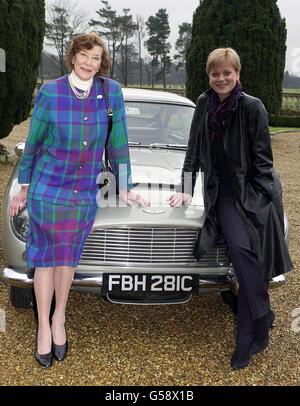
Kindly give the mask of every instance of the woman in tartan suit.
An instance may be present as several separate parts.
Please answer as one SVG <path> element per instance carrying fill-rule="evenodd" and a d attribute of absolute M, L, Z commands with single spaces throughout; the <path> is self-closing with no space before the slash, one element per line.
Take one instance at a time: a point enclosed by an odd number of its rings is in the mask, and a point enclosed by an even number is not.
<path fill-rule="evenodd" d="M 35 268 L 34 285 L 38 311 L 38 327 L 36 359 L 41 366 L 50 367 L 54 358 L 59 361 L 65 360 L 68 348 L 65 326 L 65 312 L 69 291 L 73 280 L 74 270 L 78 263 L 87 237 L 92 227 L 97 208 L 96 196 L 99 189 L 96 183 L 96 179 L 102 168 L 102 157 L 108 129 L 107 108 L 101 75 L 105 75 L 108 71 L 110 62 L 107 47 L 97 34 L 91 33 L 75 37 L 69 48 L 66 61 L 70 74 L 64 76 L 43 85 L 37 97 L 31 120 L 30 130 L 19 166 L 18 181 L 21 185 L 21 191 L 12 199 L 9 214 L 14 215 L 27 203 L 30 223 L 26 246 L 28 267 Z M 127 204 L 137 201 L 143 205 L 149 204 L 138 195 L 131 191 L 130 179 L 131 175 L 125 111 L 121 88 L 118 82 L 105 78 L 105 85 L 109 104 L 113 112 L 113 124 L 108 144 L 109 158 L 115 174 L 121 197 Z M 52 297 L 55 292 L 56 305 L 50 326 L 49 317 Z M 119 172 L 119 163 L 127 170 Z"/>

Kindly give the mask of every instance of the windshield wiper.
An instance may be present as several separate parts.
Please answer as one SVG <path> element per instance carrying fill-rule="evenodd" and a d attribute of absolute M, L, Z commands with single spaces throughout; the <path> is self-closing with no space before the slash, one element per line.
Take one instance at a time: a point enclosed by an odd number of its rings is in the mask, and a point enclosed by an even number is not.
<path fill-rule="evenodd" d="M 187 150 L 187 146 L 184 144 L 171 144 L 155 143 L 151 143 L 153 144 L 149 144 L 149 148 L 160 148 L 165 149 L 163 148 L 169 149 Z"/>
<path fill-rule="evenodd" d="M 128 144 L 130 146 L 139 146 L 142 144 L 139 142 L 133 142 L 129 141 Z"/>
<path fill-rule="evenodd" d="M 131 147 L 136 147 L 134 146 L 146 148 L 161 149 L 170 149 L 185 150 L 187 149 L 187 145 L 183 144 L 170 144 L 156 143 L 148 144 L 143 144 L 139 142 L 133 142 L 129 141 L 128 144 Z"/>

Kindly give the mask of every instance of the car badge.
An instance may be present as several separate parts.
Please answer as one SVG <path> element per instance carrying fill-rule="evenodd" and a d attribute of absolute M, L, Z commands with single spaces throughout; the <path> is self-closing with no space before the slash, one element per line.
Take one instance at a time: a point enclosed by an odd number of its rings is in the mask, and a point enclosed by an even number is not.
<path fill-rule="evenodd" d="M 165 213 L 165 210 L 159 210 L 147 209 L 143 209 L 143 212 L 150 214 L 161 214 Z"/>

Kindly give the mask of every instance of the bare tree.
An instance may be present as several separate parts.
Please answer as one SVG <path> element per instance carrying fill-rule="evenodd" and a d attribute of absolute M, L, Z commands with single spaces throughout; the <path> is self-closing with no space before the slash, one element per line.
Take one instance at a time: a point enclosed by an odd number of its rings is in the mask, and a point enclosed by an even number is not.
<path fill-rule="evenodd" d="M 129 43 L 129 39 L 133 37 L 134 34 L 137 27 L 135 23 L 131 14 L 129 15 L 130 9 L 124 8 L 123 11 L 124 14 L 120 16 L 121 26 L 121 31 L 123 35 L 122 43 L 120 49 L 121 60 L 122 60 L 123 81 L 125 88 L 128 84 L 128 66 L 131 59 L 136 57 L 135 47 L 133 43 Z"/>
<path fill-rule="evenodd" d="M 152 60 L 153 59 L 148 56 L 146 56 L 144 62 L 146 63 L 144 65 L 146 73 L 147 79 L 147 85 L 150 86 L 151 86 L 152 82 L 152 66 L 151 64 Z"/>
<path fill-rule="evenodd" d="M 65 73 L 66 69 L 65 64 L 65 57 L 67 48 L 70 42 L 75 35 L 85 32 L 88 26 L 86 21 L 87 19 L 87 13 L 80 11 L 77 1 L 71 3 L 65 0 L 57 0 L 47 7 L 46 22 L 46 30 L 45 35 L 49 42 L 45 44 L 55 48 L 57 52 L 60 64 L 61 76 Z"/>
<path fill-rule="evenodd" d="M 138 47 L 139 67 L 139 75 L 140 87 L 144 86 L 143 85 L 143 63 L 142 54 L 141 56 L 142 50 L 143 40 L 145 37 L 145 22 L 142 16 L 138 15 L 136 17 L 136 24 L 137 28 L 136 29 L 135 34 L 138 40 Z"/>

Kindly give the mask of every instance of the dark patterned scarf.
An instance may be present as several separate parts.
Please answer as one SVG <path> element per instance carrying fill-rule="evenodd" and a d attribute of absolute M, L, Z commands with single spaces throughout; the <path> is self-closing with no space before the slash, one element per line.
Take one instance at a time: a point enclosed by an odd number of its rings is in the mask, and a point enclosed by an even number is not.
<path fill-rule="evenodd" d="M 210 134 L 213 140 L 221 133 L 223 126 L 223 121 L 227 118 L 229 114 L 237 108 L 238 101 L 242 94 L 242 89 L 241 84 L 237 83 L 235 87 L 232 91 L 229 97 L 227 97 L 222 103 L 217 93 L 213 90 L 209 93 L 208 112 L 208 125 Z"/>

